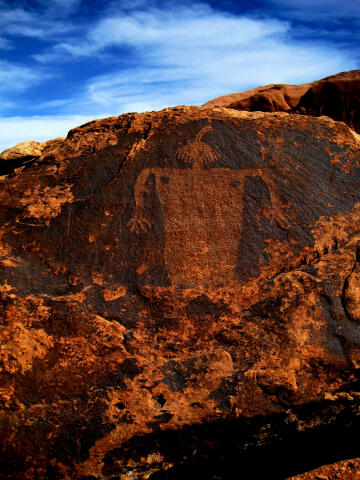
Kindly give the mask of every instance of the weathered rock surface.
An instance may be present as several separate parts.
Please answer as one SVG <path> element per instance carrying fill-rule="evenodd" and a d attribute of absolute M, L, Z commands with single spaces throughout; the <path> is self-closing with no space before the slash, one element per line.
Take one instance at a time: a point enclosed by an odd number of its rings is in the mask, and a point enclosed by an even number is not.
<path fill-rule="evenodd" d="M 17 171 L 18 168 L 22 170 L 29 167 L 34 161 L 49 150 L 51 150 L 57 145 L 61 143 L 66 139 L 60 137 L 46 142 L 26 141 L 22 142 L 10 148 L 5 150 L 0 153 L 0 180 L 6 175 L 15 171 Z"/>
<path fill-rule="evenodd" d="M 41 156 L 42 151 L 44 148 L 44 143 L 40 143 L 35 141 L 26 141 L 18 144 L 10 148 L 3 151 L 0 155 L 1 160 L 11 160 L 19 158 L 28 157 L 37 157 Z"/>
<path fill-rule="evenodd" d="M 352 459 L 338 462 L 334 464 L 328 465 L 323 466 L 310 472 L 293 477 L 288 480 L 360 480 L 360 459 L 354 458 L 356 459 Z"/>
<path fill-rule="evenodd" d="M 206 103 L 205 106 L 214 107 L 222 107 L 231 108 L 239 110 L 252 111 L 277 112 L 288 112 L 298 104 L 301 98 L 311 87 L 313 83 L 299 85 L 277 84 L 272 84 L 255 88 L 247 91 L 221 96 Z"/>
<path fill-rule="evenodd" d="M 299 85 L 287 85 L 283 84 L 263 86 L 244 92 L 227 95 L 207 102 L 206 106 L 217 106 L 249 111 L 280 112 L 284 112 L 316 116 L 329 116 L 335 120 L 344 122 L 360 134 L 360 70 L 340 73 L 315 82 Z"/>
<path fill-rule="evenodd" d="M 185 478 L 182 472 L 200 471 L 196 478 L 214 478 L 214 470 L 208 475 L 205 466 L 231 456 L 240 470 L 252 457 L 252 480 L 265 467 L 268 478 L 285 478 L 302 472 L 299 465 L 280 471 L 276 461 L 262 462 L 267 446 L 279 443 L 298 456 L 297 444 L 342 442 L 359 426 L 360 298 L 360 143 L 357 135 L 341 122 L 299 115 L 239 112 L 224 108 L 181 107 L 143 114 L 129 114 L 89 123 L 71 131 L 65 141 L 56 142 L 30 164 L 5 176 L 0 186 L 1 320 L 0 440 L 2 447 L 1 479 L 106 479 Z"/>

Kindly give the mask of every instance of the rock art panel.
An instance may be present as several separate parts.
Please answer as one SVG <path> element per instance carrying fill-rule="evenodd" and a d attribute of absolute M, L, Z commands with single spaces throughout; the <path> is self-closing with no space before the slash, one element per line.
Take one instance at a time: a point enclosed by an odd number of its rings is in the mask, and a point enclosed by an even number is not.
<path fill-rule="evenodd" d="M 236 266 L 238 254 L 238 244 L 242 231 L 242 220 L 244 185 L 247 178 L 256 177 L 265 182 L 270 193 L 271 206 L 280 219 L 282 215 L 282 205 L 276 185 L 265 169 L 234 169 L 214 167 L 214 163 L 220 158 L 219 152 L 202 140 L 205 133 L 211 129 L 211 125 L 201 129 L 196 136 L 195 140 L 178 149 L 177 156 L 186 164 L 188 168 L 150 168 L 142 170 L 136 181 L 134 193 L 136 210 L 134 215 L 127 225 L 135 234 L 150 229 L 151 225 L 144 212 L 144 195 L 147 191 L 146 181 L 150 175 L 154 176 L 156 192 L 159 198 L 164 218 L 164 231 L 165 239 L 164 260 L 172 286 L 179 288 L 189 288 L 196 287 L 215 288 L 237 282 Z"/>

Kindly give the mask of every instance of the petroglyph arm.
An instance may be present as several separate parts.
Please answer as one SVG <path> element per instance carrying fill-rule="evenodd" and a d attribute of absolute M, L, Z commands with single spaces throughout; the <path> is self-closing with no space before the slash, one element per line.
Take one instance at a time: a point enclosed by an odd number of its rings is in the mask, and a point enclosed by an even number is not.
<path fill-rule="evenodd" d="M 280 194 L 278 188 L 276 184 L 267 170 L 263 169 L 251 169 L 247 170 L 243 170 L 239 172 L 242 179 L 244 180 L 248 177 L 253 177 L 260 176 L 266 184 L 268 188 L 271 202 L 273 210 L 276 215 L 276 219 L 279 224 L 281 228 L 286 229 L 289 223 L 286 217 L 284 209 L 285 205 L 281 200 Z"/>
<path fill-rule="evenodd" d="M 160 175 L 167 176 L 171 176 L 171 169 L 161 168 L 149 168 L 141 171 L 137 178 L 136 183 L 134 188 L 135 206 L 135 214 L 130 220 L 127 225 L 131 231 L 137 234 L 144 232 L 151 228 L 151 223 L 146 217 L 144 211 L 144 195 L 149 191 L 146 183 L 148 178 L 152 173 L 155 177 L 155 183 L 157 184 Z"/>
<path fill-rule="evenodd" d="M 148 177 L 158 169 L 147 168 L 141 171 L 137 178 L 134 189 L 135 205 L 135 213 L 134 215 L 127 224 L 131 231 L 137 234 L 142 232 L 146 232 L 151 227 L 151 223 L 146 217 L 144 213 L 144 196 L 148 191 L 146 184 Z"/>

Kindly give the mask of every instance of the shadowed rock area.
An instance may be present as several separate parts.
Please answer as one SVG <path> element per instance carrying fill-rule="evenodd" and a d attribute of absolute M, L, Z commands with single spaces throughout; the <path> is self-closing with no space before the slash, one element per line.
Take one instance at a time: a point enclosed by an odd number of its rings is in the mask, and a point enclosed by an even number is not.
<path fill-rule="evenodd" d="M 359 456 L 358 446 L 349 440 L 359 428 L 360 295 L 360 139 L 347 125 L 329 119 L 283 113 L 244 112 L 209 106 L 168 108 L 160 112 L 125 115 L 94 121 L 70 131 L 66 139 L 46 143 L 40 155 L 2 175 L 0 187 L 0 288 L 1 296 L 0 405 L 1 479 L 101 480 L 201 478 L 206 479 L 230 479 L 236 469 L 251 478 L 284 479 L 327 464 Z"/>
<path fill-rule="evenodd" d="M 340 73 L 315 82 L 299 85 L 291 85 L 279 84 L 260 87 L 244 92 L 231 94 L 209 101 L 204 105 L 213 107 L 218 106 L 248 111 L 283 112 L 316 116 L 328 116 L 337 121 L 342 121 L 360 134 L 360 70 L 353 71 Z"/>

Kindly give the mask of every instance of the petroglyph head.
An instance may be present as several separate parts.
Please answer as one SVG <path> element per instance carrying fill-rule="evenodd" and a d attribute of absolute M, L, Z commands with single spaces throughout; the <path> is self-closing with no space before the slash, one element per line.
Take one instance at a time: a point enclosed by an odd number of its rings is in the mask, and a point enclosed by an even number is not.
<path fill-rule="evenodd" d="M 217 161 L 220 157 L 219 152 L 208 144 L 202 141 L 202 136 L 212 128 L 210 126 L 206 126 L 198 132 L 194 141 L 188 141 L 186 145 L 179 148 L 177 154 L 178 158 L 188 164 L 192 165 L 194 169 L 201 169 L 210 164 L 212 164 Z"/>

